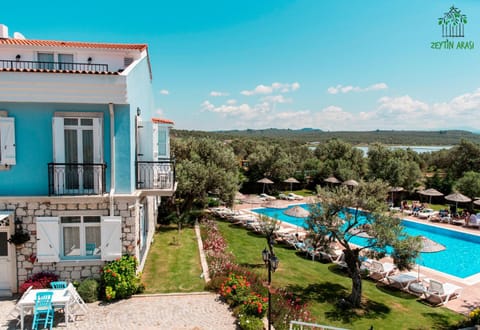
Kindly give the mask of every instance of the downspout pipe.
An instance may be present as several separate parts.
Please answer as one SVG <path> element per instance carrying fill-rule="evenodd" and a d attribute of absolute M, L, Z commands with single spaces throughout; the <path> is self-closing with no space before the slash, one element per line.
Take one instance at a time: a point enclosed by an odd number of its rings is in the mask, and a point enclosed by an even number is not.
<path fill-rule="evenodd" d="M 110 217 L 115 215 L 114 211 L 115 207 L 114 205 L 115 185 L 115 151 L 116 147 L 115 140 L 115 130 L 114 111 L 114 107 L 113 103 L 109 103 L 110 123 L 110 147 L 111 151 L 110 160 L 110 184 L 111 188 L 109 198 L 110 196 Z"/>

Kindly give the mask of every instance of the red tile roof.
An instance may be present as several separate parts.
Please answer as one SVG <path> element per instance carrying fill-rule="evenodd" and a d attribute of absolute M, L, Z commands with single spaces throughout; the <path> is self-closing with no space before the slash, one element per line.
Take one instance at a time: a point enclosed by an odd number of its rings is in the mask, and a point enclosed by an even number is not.
<path fill-rule="evenodd" d="M 47 47 L 84 48 L 107 49 L 130 50 L 137 50 L 142 51 L 148 48 L 146 44 L 126 44 L 104 43 L 81 42 L 61 41 L 42 40 L 20 39 L 10 39 L 12 38 L 2 39 L 0 37 L 0 45 L 13 45 L 30 46 Z"/>
<path fill-rule="evenodd" d="M 157 118 L 152 118 L 152 122 L 158 124 L 169 124 L 174 125 L 174 122 L 172 120 Z"/>

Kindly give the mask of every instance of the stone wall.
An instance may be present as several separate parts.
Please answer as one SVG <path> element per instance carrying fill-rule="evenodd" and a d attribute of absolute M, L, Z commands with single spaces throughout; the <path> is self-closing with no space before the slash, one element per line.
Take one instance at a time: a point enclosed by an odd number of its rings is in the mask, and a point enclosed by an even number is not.
<path fill-rule="evenodd" d="M 17 282 L 19 287 L 30 276 L 41 271 L 47 271 L 55 273 L 63 280 L 80 280 L 91 277 L 100 279 L 100 271 L 104 262 L 99 260 L 62 261 L 55 263 L 37 263 L 36 258 L 36 228 L 35 217 L 40 216 L 58 216 L 71 214 L 86 215 L 98 215 L 105 216 L 110 215 L 110 205 L 108 197 L 98 196 L 77 196 L 74 197 L 15 198 L 13 201 L 6 198 L 0 198 L 0 210 L 11 210 L 15 212 L 14 218 L 22 221 L 24 229 L 27 229 L 31 237 L 30 241 L 16 247 L 17 273 Z M 114 216 L 122 216 L 122 254 L 138 255 L 139 230 L 136 219 L 137 212 L 136 205 L 137 196 L 122 196 L 114 199 Z"/>

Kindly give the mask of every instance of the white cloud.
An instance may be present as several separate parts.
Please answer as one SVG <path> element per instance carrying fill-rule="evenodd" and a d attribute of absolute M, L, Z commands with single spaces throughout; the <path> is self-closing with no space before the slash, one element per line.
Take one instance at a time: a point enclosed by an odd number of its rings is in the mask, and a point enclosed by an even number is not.
<path fill-rule="evenodd" d="M 160 94 L 164 95 L 168 95 L 171 93 L 167 90 L 165 89 L 161 89 L 163 90 L 160 90 Z"/>
<path fill-rule="evenodd" d="M 262 101 L 265 101 L 271 103 L 292 103 L 292 99 L 290 98 L 286 98 L 282 95 L 271 95 L 261 98 Z"/>
<path fill-rule="evenodd" d="M 300 84 L 297 82 L 291 83 L 293 84 L 285 83 L 274 82 L 271 86 L 262 85 L 262 84 L 257 86 L 252 90 L 245 90 L 241 91 L 241 95 L 249 96 L 261 94 L 270 94 L 276 91 L 280 92 L 281 93 L 285 93 L 298 90 L 300 88 Z"/>
<path fill-rule="evenodd" d="M 211 91 L 210 94 L 210 96 L 216 97 L 223 96 L 228 96 L 229 94 L 229 93 L 217 91 Z"/>
<path fill-rule="evenodd" d="M 328 88 L 327 91 L 330 94 L 346 93 L 353 92 L 362 92 L 375 91 L 379 90 L 388 89 L 388 85 L 387 84 L 382 82 L 383 83 L 378 83 L 368 86 L 364 88 L 356 86 L 347 85 L 347 86 L 340 85 L 334 86 Z"/>
<path fill-rule="evenodd" d="M 205 100 L 201 105 L 201 109 L 228 119 L 222 122 L 222 129 L 236 128 L 240 129 L 251 128 L 256 129 L 272 127 L 296 129 L 307 127 L 318 128 L 323 130 L 338 131 L 344 130 L 353 131 L 382 129 L 380 130 L 423 130 L 462 129 L 479 130 L 480 124 L 480 116 L 477 112 L 480 108 L 480 88 L 451 98 L 443 102 L 429 102 L 407 95 L 381 97 L 369 108 L 363 105 L 360 112 L 355 104 L 341 107 L 333 104 L 315 109 L 297 109 L 292 100 L 280 94 L 282 86 L 278 84 L 272 84 L 272 89 L 277 91 L 277 93 L 254 98 L 252 102 L 239 103 L 234 99 L 227 100 L 219 106 Z M 372 84 L 371 89 L 379 88 Z M 219 128 L 214 126 L 208 129 Z"/>

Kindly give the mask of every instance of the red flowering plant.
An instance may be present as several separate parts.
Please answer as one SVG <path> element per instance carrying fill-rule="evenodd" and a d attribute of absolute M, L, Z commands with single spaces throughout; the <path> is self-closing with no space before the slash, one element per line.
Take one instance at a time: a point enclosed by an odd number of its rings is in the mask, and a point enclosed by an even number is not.
<path fill-rule="evenodd" d="M 262 318 L 265 314 L 267 310 L 268 306 L 268 298 L 264 297 L 258 293 L 252 292 L 246 296 L 241 307 L 241 311 L 247 315 L 256 316 L 254 317 Z"/>
<path fill-rule="evenodd" d="M 310 312 L 306 302 L 294 294 L 284 289 L 277 289 L 275 293 L 272 296 L 272 318 L 274 322 L 275 329 L 288 329 L 288 326 L 291 320 L 299 320 L 305 322 L 313 322 L 315 321 Z"/>
<path fill-rule="evenodd" d="M 221 296 L 225 298 L 230 305 L 235 306 L 242 304 L 245 300 L 247 296 L 250 292 L 250 282 L 248 282 L 245 276 L 238 275 L 234 273 L 231 273 L 224 282 L 220 285 L 220 292 Z"/>
<path fill-rule="evenodd" d="M 41 272 L 34 274 L 23 283 L 19 288 L 19 293 L 23 293 L 24 292 L 31 286 L 35 289 L 49 288 L 50 286 L 50 282 L 56 281 L 60 278 L 55 274 L 50 272 L 42 271 Z"/>

